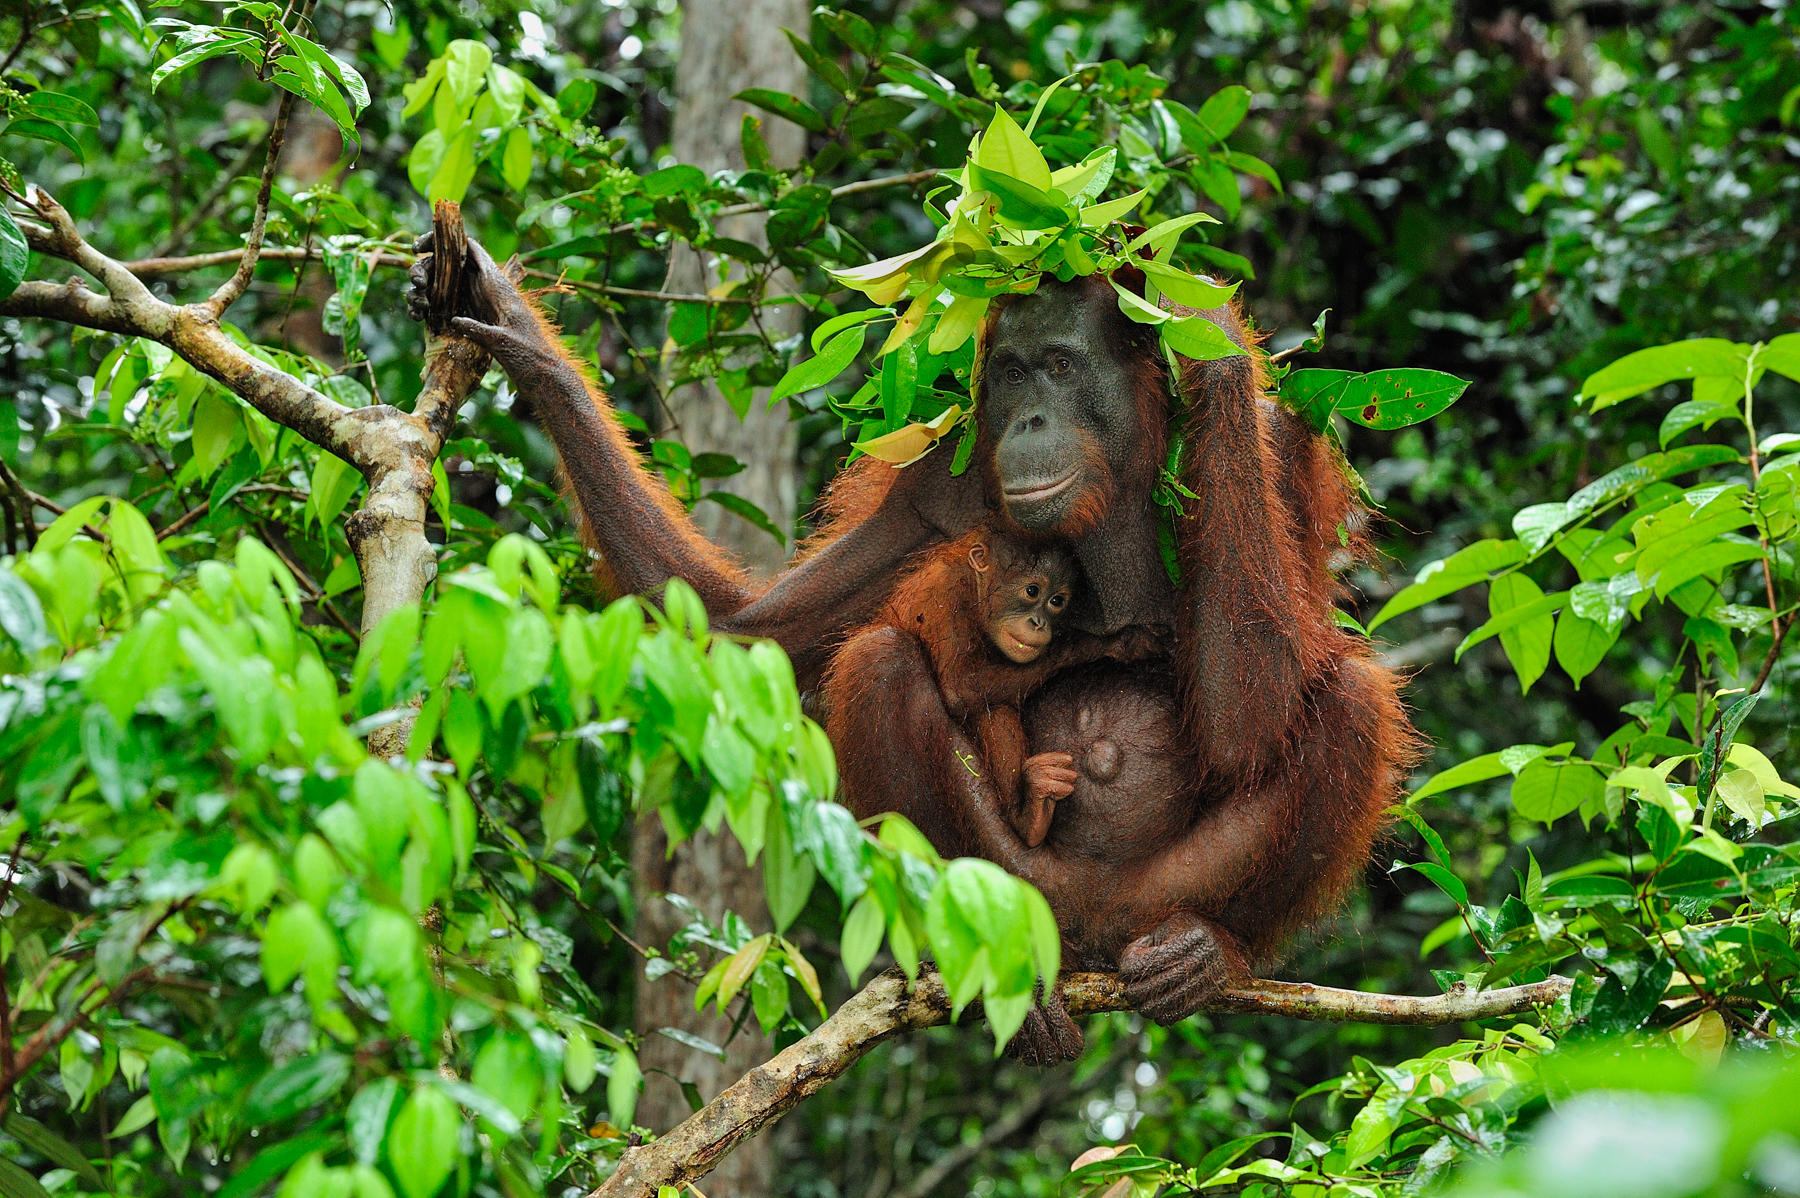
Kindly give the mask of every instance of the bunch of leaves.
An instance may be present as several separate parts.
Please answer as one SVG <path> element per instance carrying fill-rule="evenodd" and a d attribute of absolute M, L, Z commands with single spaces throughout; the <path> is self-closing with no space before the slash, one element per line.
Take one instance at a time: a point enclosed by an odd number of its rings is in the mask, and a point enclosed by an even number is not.
<path fill-rule="evenodd" d="M 152 92 L 169 79 L 207 60 L 233 55 L 250 66 L 259 78 L 312 103 L 331 120 L 348 143 L 357 144 L 356 117 L 370 102 L 370 94 L 361 73 L 302 32 L 305 18 L 266 0 L 246 0 L 221 6 L 216 24 L 192 22 L 173 17 L 159 17 L 149 23 L 169 40 L 172 53 L 149 77 Z"/>
<path fill-rule="evenodd" d="M 832 271 L 833 278 L 881 305 L 905 303 L 877 354 L 878 358 L 918 337 L 927 355 L 946 358 L 975 339 L 997 297 L 1033 292 L 1047 273 L 1063 281 L 1098 274 L 1112 283 L 1120 310 L 1135 321 L 1158 327 L 1160 347 L 1174 368 L 1178 355 L 1202 361 L 1244 353 L 1215 322 L 1201 315 L 1171 312 L 1158 304 L 1163 295 L 1186 309 L 1216 309 L 1230 302 L 1237 284 L 1221 285 L 1174 264 L 1174 251 L 1184 230 L 1218 219 L 1199 211 L 1162 221 L 1145 230 L 1126 221 L 1147 197 L 1144 187 L 1106 202 L 1100 198 L 1114 178 L 1118 152 L 1113 146 L 1097 149 L 1078 162 L 1053 171 L 1032 136 L 1043 110 L 1068 80 L 1045 87 L 1023 128 L 997 104 L 987 128 L 972 139 L 967 160 L 926 202 L 926 212 L 939 227 L 936 237 L 923 247 L 864 266 Z M 925 422 L 857 443 L 858 450 L 901 464 L 922 455 L 963 414 L 959 411 L 941 426 Z M 1215 97 L 1193 118 L 1209 143 L 1220 145 L 1248 110 L 1249 92 L 1233 87 Z M 1143 293 L 1112 277 L 1127 264 L 1144 276 Z M 859 321 L 837 334 L 854 353 L 862 347 Z M 970 371 L 969 394 L 976 394 L 980 382 Z"/>
<path fill-rule="evenodd" d="M 821 728 L 802 715 L 790 664 L 775 646 L 712 636 L 694 593 L 676 582 L 657 607 L 633 597 L 596 612 L 562 606 L 550 558 L 525 537 L 501 538 L 483 566 L 445 575 L 429 610 L 399 609 L 371 632 L 342 674 L 303 621 L 302 591 L 290 569 L 258 540 L 240 538 L 231 557 L 178 568 L 131 503 L 100 498 L 72 509 L 0 572 L 0 660 L 10 677 L 0 707 L 0 856 L 6 863 L 0 948 L 9 1041 L 2 1095 L 26 1119 L 23 1161 L 38 1169 L 105 1156 L 138 1193 L 215 1176 L 237 1194 L 280 1181 L 286 1193 L 336 1187 L 428 1198 L 457 1176 L 539 1185 L 569 1171 L 584 1184 L 622 1145 L 639 1089 L 634 1041 L 574 968 L 557 904 L 599 922 L 621 880 L 614 846 L 626 817 L 660 818 L 675 841 L 702 827 L 729 827 L 762 870 L 774 934 L 737 944 L 700 985 L 700 997 L 788 1025 L 791 987 L 822 1011 L 819 976 L 786 933 L 822 879 L 836 895 L 847 969 L 861 974 L 884 938 L 911 973 L 931 954 L 960 1007 L 983 998 L 999 1046 L 1020 1023 L 1040 979 L 1059 968 L 1057 933 L 1041 895 L 986 862 L 941 860 L 905 821 L 890 819 L 873 835 L 831 800 L 836 767 Z M 417 709 L 405 756 L 373 758 L 358 738 Z M 600 1122 L 584 1094 L 600 1072 L 609 1075 Z"/>

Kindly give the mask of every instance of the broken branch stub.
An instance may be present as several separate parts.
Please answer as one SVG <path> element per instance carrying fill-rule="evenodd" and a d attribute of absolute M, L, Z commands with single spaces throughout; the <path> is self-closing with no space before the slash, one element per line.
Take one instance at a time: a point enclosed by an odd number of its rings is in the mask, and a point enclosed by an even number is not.
<path fill-rule="evenodd" d="M 464 279 L 468 248 L 468 239 L 458 203 L 440 199 L 434 204 L 432 256 L 428 285 L 428 303 L 425 322 L 429 331 L 436 335 L 442 335 L 453 317 L 465 306 Z"/>

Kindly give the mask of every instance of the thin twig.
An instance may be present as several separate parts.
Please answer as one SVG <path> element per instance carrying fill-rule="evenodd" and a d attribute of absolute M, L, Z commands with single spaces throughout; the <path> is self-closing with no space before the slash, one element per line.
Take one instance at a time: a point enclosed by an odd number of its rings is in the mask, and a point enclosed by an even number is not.
<path fill-rule="evenodd" d="M 14 473 L 4 459 L 0 459 L 0 484 L 11 498 L 7 506 L 10 514 L 13 510 L 13 505 L 17 504 L 17 515 L 22 528 L 23 541 L 27 551 L 35 546 L 37 533 L 33 509 L 33 497 Z M 8 552 L 14 552 L 11 532 L 8 537 Z"/>
<path fill-rule="evenodd" d="M 32 39 L 37 29 L 35 19 L 35 6 L 29 3 L 22 6 L 20 13 L 20 34 L 17 42 L 0 66 L 0 78 L 4 76 L 12 67 Z"/>
<path fill-rule="evenodd" d="M 267 154 L 262 172 L 250 231 L 237 268 L 232 277 L 220 285 L 203 305 L 216 317 L 220 315 L 243 294 L 252 278 L 262 250 L 274 180 L 285 139 L 289 118 L 296 96 L 284 90 L 270 131 Z"/>
<path fill-rule="evenodd" d="M 156 540 L 161 541 L 174 536 L 207 514 L 211 509 L 211 500 L 203 500 L 200 504 L 156 533 Z M 274 484 L 250 484 L 233 492 L 233 496 L 249 493 L 275 493 L 303 499 L 308 497 L 308 493 L 300 489 Z"/>
<path fill-rule="evenodd" d="M 911 185 L 937 177 L 941 172 L 935 169 L 925 169 L 894 176 L 888 176 L 852 182 L 832 189 L 831 199 L 892 187 Z M 730 217 L 767 211 L 770 205 L 760 202 L 747 202 L 727 206 L 708 215 L 714 221 Z M 662 222 L 653 216 L 611 226 L 609 234 L 619 234 L 661 226 Z"/>
<path fill-rule="evenodd" d="M 165 239 L 159 253 L 163 255 L 174 254 L 193 230 L 212 213 L 219 203 L 228 195 L 233 184 L 250 168 L 261 145 L 254 140 L 242 147 L 236 158 L 224 166 L 218 178 L 196 202 L 187 215 L 177 222 Z M 241 257 L 242 251 L 232 251 L 231 258 Z"/>
<path fill-rule="evenodd" d="M 1773 638 L 1771 646 L 1758 672 L 1747 693 L 1754 694 L 1762 689 L 1778 659 L 1786 633 L 1792 626 L 1795 617 L 1791 616 L 1784 622 L 1778 612 L 1772 616 L 1773 624 Z M 1767 557 L 1763 560 L 1767 566 Z"/>
<path fill-rule="evenodd" d="M 952 1177 L 982 1155 L 1036 1124 L 1048 1112 L 1064 1104 L 1071 1096 L 1109 1082 L 1112 1076 L 1140 1047 L 1132 1036 L 1119 1045 L 1107 1060 L 1078 1085 L 1073 1070 L 1066 1070 L 1048 1084 L 1038 1087 L 1027 1101 L 984 1126 L 981 1135 L 973 1141 L 962 1142 L 917 1173 L 896 1198 L 931 1198 Z"/>

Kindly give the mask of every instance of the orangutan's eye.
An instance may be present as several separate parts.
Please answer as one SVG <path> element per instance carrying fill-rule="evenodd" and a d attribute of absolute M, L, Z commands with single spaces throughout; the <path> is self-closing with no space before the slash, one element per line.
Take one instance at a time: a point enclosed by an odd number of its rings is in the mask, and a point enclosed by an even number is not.
<path fill-rule="evenodd" d="M 1014 365 L 1007 368 L 1005 372 L 1005 377 L 1007 382 L 1013 385 L 1021 385 L 1025 380 L 1026 376 L 1024 370 L 1018 366 Z"/>
<path fill-rule="evenodd" d="M 1037 599 L 1040 592 L 1040 588 L 1037 584 L 1033 583 L 1026 586 L 1025 591 L 1027 597 L 1033 600 Z"/>

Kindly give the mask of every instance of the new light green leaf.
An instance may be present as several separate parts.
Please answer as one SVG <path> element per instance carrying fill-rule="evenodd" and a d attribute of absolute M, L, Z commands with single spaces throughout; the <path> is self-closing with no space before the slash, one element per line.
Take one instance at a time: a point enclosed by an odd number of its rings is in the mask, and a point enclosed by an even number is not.
<path fill-rule="evenodd" d="M 996 106 L 994 116 L 983 136 L 973 160 L 975 165 L 1019 181 L 1042 192 L 1047 192 L 1052 187 L 1051 172 L 1043 156 L 1031 139 L 1002 108 Z"/>

